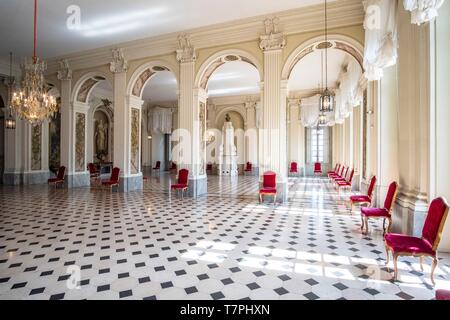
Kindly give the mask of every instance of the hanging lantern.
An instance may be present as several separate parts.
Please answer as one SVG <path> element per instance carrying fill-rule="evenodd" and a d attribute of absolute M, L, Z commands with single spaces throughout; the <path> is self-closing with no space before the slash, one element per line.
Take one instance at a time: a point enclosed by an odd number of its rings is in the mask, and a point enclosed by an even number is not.
<path fill-rule="evenodd" d="M 323 113 L 328 112 L 334 112 L 335 106 L 335 96 L 328 88 L 321 94 L 319 102 L 319 111 Z"/>
<path fill-rule="evenodd" d="M 321 113 L 319 116 L 318 122 L 318 126 L 323 127 L 323 126 L 327 126 L 328 124 L 327 117 L 325 113 Z"/>
<path fill-rule="evenodd" d="M 12 130 L 16 129 L 16 120 L 12 117 L 11 113 L 5 120 L 5 128 L 8 129 Z"/>

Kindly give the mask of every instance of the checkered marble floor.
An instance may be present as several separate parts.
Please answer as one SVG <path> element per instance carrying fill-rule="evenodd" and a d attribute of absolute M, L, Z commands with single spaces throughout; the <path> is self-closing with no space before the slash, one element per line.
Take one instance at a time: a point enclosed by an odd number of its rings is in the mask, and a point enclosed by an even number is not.
<path fill-rule="evenodd" d="M 151 178 L 143 191 L 124 194 L 92 189 L 56 189 L 39 186 L 15 187 L 0 187 L 0 299 L 293 299 L 304 300 L 329 299 L 433 299 L 434 290 L 429 281 L 430 262 L 422 273 L 417 260 L 406 258 L 400 260 L 400 281 L 392 282 L 392 264 L 386 266 L 381 227 L 377 222 L 371 223 L 371 232 L 367 237 L 360 233 L 360 219 L 357 212 L 351 215 L 345 201 L 347 195 L 339 195 L 323 179 L 291 178 L 289 202 L 285 204 L 257 203 L 258 180 L 253 177 L 240 177 L 234 181 L 212 176 L 208 181 L 209 195 L 198 199 L 187 198 L 183 200 L 167 192 L 170 175 L 163 175 Z M 436 274 L 437 288 L 450 288 L 450 256 L 442 254 Z"/>

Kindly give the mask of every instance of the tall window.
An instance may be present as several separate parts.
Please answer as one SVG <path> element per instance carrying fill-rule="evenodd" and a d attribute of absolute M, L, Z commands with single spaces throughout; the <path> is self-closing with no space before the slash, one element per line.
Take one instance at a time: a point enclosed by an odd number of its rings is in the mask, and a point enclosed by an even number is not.
<path fill-rule="evenodd" d="M 323 128 L 313 128 L 311 131 L 311 162 L 324 162 L 324 132 Z"/>

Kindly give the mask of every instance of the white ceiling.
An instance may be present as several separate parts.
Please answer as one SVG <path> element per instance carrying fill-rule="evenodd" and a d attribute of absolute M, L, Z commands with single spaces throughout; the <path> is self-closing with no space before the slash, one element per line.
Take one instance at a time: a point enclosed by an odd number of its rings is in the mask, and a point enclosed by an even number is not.
<path fill-rule="evenodd" d="M 126 1 L 120 0 L 38 0 L 38 55 L 43 58 L 47 58 L 100 47 L 122 42 L 186 30 L 194 28 L 292 9 L 315 4 L 323 3 L 323 0 L 229 0 L 225 1 L 209 0 L 141 0 Z M 0 57 L 7 57 L 8 52 L 12 51 L 18 56 L 30 55 L 32 50 L 33 28 L 33 0 L 0 0 L 0 38 L 2 42 L 0 49 Z M 66 21 L 69 16 L 66 12 L 68 7 L 76 3 L 81 8 L 81 30 L 69 30 L 66 26 Z"/>
<path fill-rule="evenodd" d="M 322 69 L 321 62 L 323 50 L 317 50 L 307 55 L 298 62 L 293 69 L 288 83 L 289 91 L 295 91 L 317 89 L 322 80 L 321 71 Z M 328 86 L 331 88 L 336 87 L 336 82 L 345 60 L 349 55 L 343 51 L 335 49 L 328 49 Z M 325 75 L 325 63 L 323 69 Z"/>

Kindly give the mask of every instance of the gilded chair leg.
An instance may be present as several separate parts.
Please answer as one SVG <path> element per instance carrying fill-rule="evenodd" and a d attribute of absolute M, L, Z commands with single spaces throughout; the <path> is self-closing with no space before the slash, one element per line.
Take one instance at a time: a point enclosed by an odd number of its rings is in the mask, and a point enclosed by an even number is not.
<path fill-rule="evenodd" d="M 392 224 L 392 219 L 390 216 L 388 219 L 387 233 L 390 233 L 391 232 Z"/>
<path fill-rule="evenodd" d="M 385 246 L 386 254 L 386 265 L 388 265 L 390 261 L 390 257 L 389 252 L 390 251 L 387 246 Z"/>
<path fill-rule="evenodd" d="M 364 217 L 361 213 L 361 230 L 363 233 L 364 229 Z"/>
<path fill-rule="evenodd" d="M 434 286 L 435 286 L 434 273 L 436 268 L 438 264 L 438 260 L 437 257 L 433 257 L 432 267 L 431 272 L 431 281 L 433 285 Z"/>
<path fill-rule="evenodd" d="M 423 265 L 424 259 L 424 257 L 422 256 L 419 257 L 421 271 L 424 271 Z"/>
<path fill-rule="evenodd" d="M 365 229 L 366 229 L 364 234 L 368 234 L 369 232 L 369 226 L 368 219 L 369 221 L 368 217 L 364 217 L 364 219 Z"/>
<path fill-rule="evenodd" d="M 262 203 L 262 194 L 259 194 L 259 203 Z"/>
<path fill-rule="evenodd" d="M 275 207 L 276 203 L 277 194 L 275 194 L 274 197 L 273 201 L 275 202 L 273 203 Z"/>
<path fill-rule="evenodd" d="M 398 279 L 398 267 L 397 262 L 398 258 L 398 254 L 393 254 L 394 270 L 394 281 L 397 281 Z"/>

